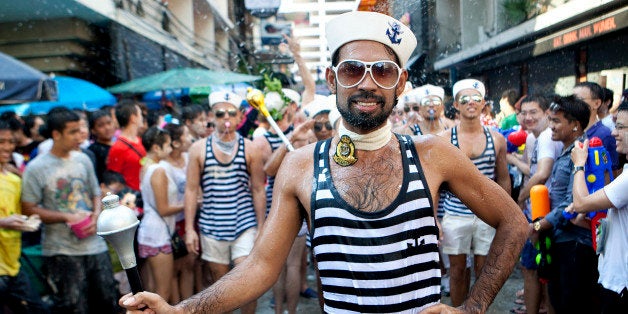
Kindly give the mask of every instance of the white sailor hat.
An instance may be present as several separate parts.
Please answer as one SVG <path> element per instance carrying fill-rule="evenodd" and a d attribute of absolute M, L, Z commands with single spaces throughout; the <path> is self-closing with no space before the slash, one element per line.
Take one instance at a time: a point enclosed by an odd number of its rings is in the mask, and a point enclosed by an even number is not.
<path fill-rule="evenodd" d="M 464 79 L 457 82 L 453 85 L 453 93 L 454 99 L 458 93 L 462 90 L 469 89 L 473 89 L 478 91 L 481 95 L 483 98 L 485 95 L 485 88 L 484 84 L 480 81 L 475 79 Z"/>
<path fill-rule="evenodd" d="M 266 107 L 269 111 L 273 109 L 280 113 L 283 108 L 284 108 L 286 104 L 285 104 L 284 100 L 279 93 L 274 91 L 270 91 L 265 94 L 264 103 Z"/>
<path fill-rule="evenodd" d="M 445 93 L 443 88 L 429 84 L 426 84 L 415 89 L 416 91 L 415 95 L 417 96 L 418 100 L 420 100 L 425 97 L 430 96 L 435 96 L 440 97 L 442 101 L 444 99 L 444 95 Z"/>
<path fill-rule="evenodd" d="M 330 112 L 328 117 L 331 124 L 335 129 L 336 123 L 341 117 L 341 115 L 337 107 L 334 107 Z"/>
<path fill-rule="evenodd" d="M 360 40 L 369 40 L 379 42 L 391 48 L 396 54 L 399 59 L 400 65 L 403 68 L 417 45 L 417 40 L 411 29 L 406 26 L 398 20 L 386 15 L 380 13 L 363 11 L 355 11 L 338 15 L 327 23 L 325 31 L 329 49 L 332 57 L 340 47 L 349 42 Z"/>
<path fill-rule="evenodd" d="M 223 102 L 231 104 L 235 106 L 235 107 L 239 109 L 241 105 L 242 101 L 242 97 L 238 95 L 231 92 L 225 91 L 215 91 L 217 92 L 212 92 L 209 96 L 209 106 L 211 107 L 216 104 L 219 103 Z"/>
<path fill-rule="evenodd" d="M 329 112 L 335 108 L 335 94 L 333 98 L 333 104 L 330 100 L 330 96 L 314 95 L 314 100 L 309 103 L 305 106 L 304 112 L 309 119 L 313 118 L 320 113 Z"/>
<path fill-rule="evenodd" d="M 286 97 L 290 99 L 293 102 L 297 104 L 297 106 L 300 106 L 301 104 L 301 98 L 300 94 L 296 91 L 292 89 L 284 88 L 282 88 L 282 91 Z"/>

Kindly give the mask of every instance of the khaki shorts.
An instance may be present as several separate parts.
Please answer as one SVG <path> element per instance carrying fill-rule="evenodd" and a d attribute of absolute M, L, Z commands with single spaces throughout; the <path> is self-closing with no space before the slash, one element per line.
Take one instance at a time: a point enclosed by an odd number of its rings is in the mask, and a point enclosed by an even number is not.
<path fill-rule="evenodd" d="M 220 241 L 204 235 L 201 235 L 201 243 L 202 253 L 201 258 L 206 261 L 221 264 L 228 265 L 232 261 L 240 257 L 248 256 L 252 250 L 257 232 L 257 228 L 250 228 L 245 231 L 234 241 Z"/>
<path fill-rule="evenodd" d="M 443 235 L 443 253 L 450 255 L 471 254 L 472 251 L 474 255 L 487 255 L 491 244 L 495 235 L 495 229 L 490 226 L 474 215 L 472 216 L 460 216 L 445 214 L 442 221 Z"/>

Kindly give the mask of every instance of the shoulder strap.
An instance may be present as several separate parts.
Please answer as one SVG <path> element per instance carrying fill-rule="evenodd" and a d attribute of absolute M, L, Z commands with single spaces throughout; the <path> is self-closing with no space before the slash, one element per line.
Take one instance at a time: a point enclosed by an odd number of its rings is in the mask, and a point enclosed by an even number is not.
<path fill-rule="evenodd" d="M 119 137 L 118 140 L 125 144 L 135 152 L 140 158 L 140 159 L 144 157 L 134 146 L 125 140 L 121 137 Z"/>

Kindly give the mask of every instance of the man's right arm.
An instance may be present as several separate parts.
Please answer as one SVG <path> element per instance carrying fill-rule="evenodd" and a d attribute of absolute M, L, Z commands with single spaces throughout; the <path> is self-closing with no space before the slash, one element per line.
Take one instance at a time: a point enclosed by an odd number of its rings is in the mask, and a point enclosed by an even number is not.
<path fill-rule="evenodd" d="M 275 282 L 284 264 L 296 236 L 302 224 L 301 203 L 309 208 L 309 195 L 311 187 L 312 168 L 311 159 L 312 149 L 296 151 L 288 155 L 282 164 L 276 177 L 272 206 L 268 217 L 248 258 L 235 268 L 211 286 L 172 308 L 165 301 L 155 294 L 144 292 L 132 296 L 128 295 L 123 297 L 119 303 L 128 309 L 135 309 L 141 304 L 146 304 L 157 313 L 224 313 L 235 309 L 256 299 L 268 290 Z M 246 285 L 246 289 L 241 288 Z"/>
<path fill-rule="evenodd" d="M 196 141 L 190 148 L 189 159 L 186 175 L 186 182 L 184 198 L 184 215 L 186 238 L 186 244 L 188 251 L 198 254 L 200 248 L 199 243 L 198 235 L 195 230 L 195 221 L 198 203 L 198 193 L 200 185 L 200 176 L 202 169 L 202 165 L 204 161 L 204 152 L 206 140 Z"/>
<path fill-rule="evenodd" d="M 545 184 L 551 173 L 552 167 L 553 167 L 554 159 L 550 158 L 544 158 L 539 160 L 537 164 L 537 169 L 534 175 L 530 178 L 526 184 L 520 192 L 518 199 L 518 203 L 522 203 L 530 197 L 530 189 L 535 185 L 541 184 Z"/>

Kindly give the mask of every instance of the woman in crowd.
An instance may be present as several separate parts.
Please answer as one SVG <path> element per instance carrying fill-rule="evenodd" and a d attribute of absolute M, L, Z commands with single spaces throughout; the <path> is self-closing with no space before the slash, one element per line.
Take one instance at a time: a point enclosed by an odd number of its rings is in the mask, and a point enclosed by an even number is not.
<path fill-rule="evenodd" d="M 176 195 L 176 187 L 168 185 L 168 180 L 164 166 L 160 162 L 168 157 L 172 150 L 170 135 L 162 129 L 157 127 L 150 127 L 142 136 L 142 143 L 147 152 L 146 156 L 142 159 L 142 163 L 140 187 L 144 204 L 144 215 L 139 226 L 137 235 L 139 258 L 145 258 L 154 284 L 151 290 L 155 292 L 167 300 L 171 300 L 171 287 L 173 275 L 174 262 L 170 240 L 175 224 L 175 214 L 183 210 L 183 205 L 172 206 L 168 199 L 168 195 Z M 145 280 L 146 283 L 152 280 Z"/>

